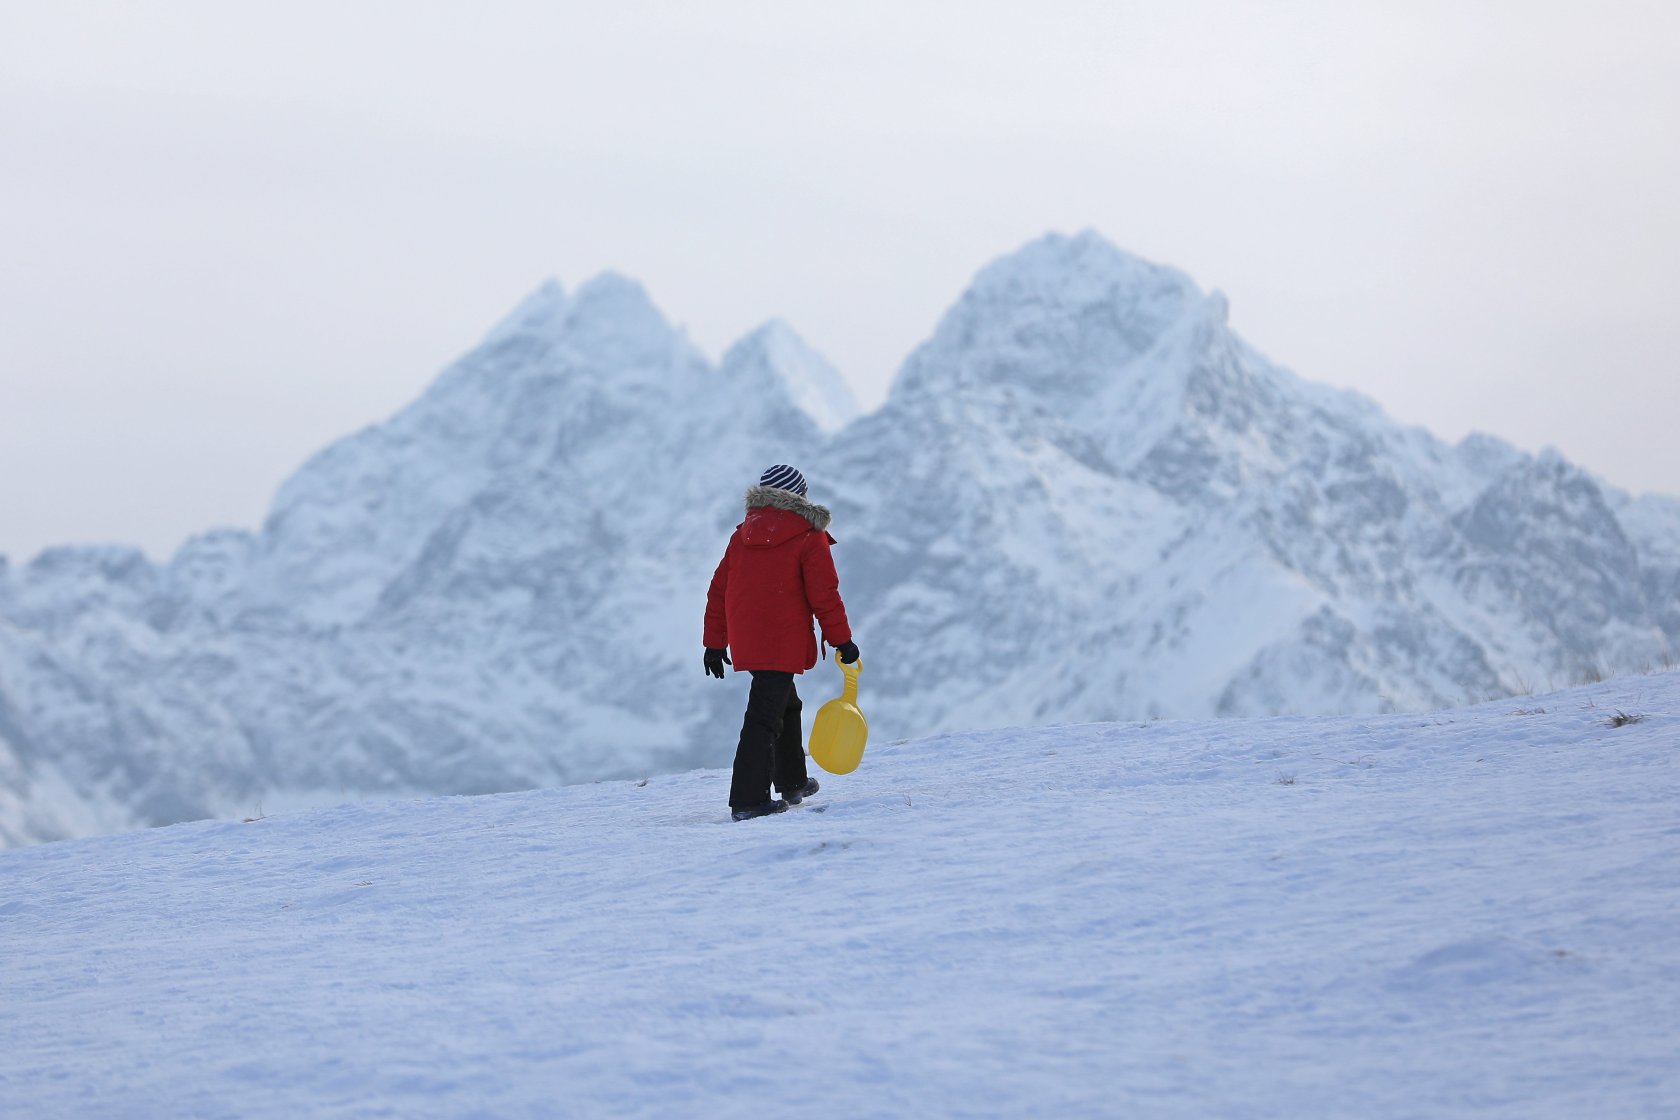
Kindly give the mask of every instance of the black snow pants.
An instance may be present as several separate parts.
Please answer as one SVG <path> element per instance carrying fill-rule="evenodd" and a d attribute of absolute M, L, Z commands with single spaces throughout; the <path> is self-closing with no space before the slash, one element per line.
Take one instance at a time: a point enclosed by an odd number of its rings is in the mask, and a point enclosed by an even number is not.
<path fill-rule="evenodd" d="M 782 794 L 802 789 L 807 780 L 801 723 L 801 702 L 796 691 L 793 673 L 752 669 L 752 684 L 734 763 L 729 803 L 732 809 L 753 807 L 768 802 L 772 780 Z"/>

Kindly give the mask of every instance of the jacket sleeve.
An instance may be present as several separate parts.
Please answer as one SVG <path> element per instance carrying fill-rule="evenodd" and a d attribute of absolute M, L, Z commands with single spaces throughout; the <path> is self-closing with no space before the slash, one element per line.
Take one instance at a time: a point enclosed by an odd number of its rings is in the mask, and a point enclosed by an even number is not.
<path fill-rule="evenodd" d="M 802 561 L 802 574 L 807 600 L 820 625 L 824 639 L 832 646 L 837 646 L 853 639 L 838 585 L 838 578 L 831 551 L 831 539 L 826 532 L 812 533 L 813 542 L 804 550 Z"/>
<path fill-rule="evenodd" d="M 708 591 L 704 622 L 704 646 L 710 649 L 725 649 L 728 644 L 726 598 L 730 564 L 736 547 L 736 538 L 732 536 L 722 559 L 714 572 Z"/>

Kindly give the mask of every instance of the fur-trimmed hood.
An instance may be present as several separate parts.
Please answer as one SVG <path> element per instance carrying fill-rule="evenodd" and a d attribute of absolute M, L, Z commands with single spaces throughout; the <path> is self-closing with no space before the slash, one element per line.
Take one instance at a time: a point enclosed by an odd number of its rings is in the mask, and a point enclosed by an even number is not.
<path fill-rule="evenodd" d="M 745 496 L 745 507 L 749 514 L 754 509 L 768 507 L 790 511 L 804 517 L 816 531 L 826 531 L 832 520 L 832 513 L 826 507 L 812 503 L 794 492 L 770 486 L 756 485 L 747 490 Z"/>

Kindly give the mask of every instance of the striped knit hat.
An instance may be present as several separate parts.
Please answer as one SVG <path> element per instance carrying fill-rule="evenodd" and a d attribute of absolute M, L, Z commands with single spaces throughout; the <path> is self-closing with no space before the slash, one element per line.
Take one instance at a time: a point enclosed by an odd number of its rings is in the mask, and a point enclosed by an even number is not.
<path fill-rule="evenodd" d="M 807 483 L 800 471 L 786 464 L 777 464 L 764 471 L 759 481 L 760 485 L 791 491 L 804 498 L 807 494 Z"/>

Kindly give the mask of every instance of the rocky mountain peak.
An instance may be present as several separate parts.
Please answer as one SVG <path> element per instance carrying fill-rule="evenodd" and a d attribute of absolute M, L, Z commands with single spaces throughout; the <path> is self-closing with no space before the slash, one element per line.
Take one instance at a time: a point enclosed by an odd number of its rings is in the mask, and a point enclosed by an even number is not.
<path fill-rule="evenodd" d="M 770 320 L 740 340 L 725 353 L 721 365 L 724 378 L 746 393 L 785 394 L 790 403 L 804 414 L 824 433 L 834 433 L 861 414 L 853 393 L 835 368 L 780 318 Z"/>
<path fill-rule="evenodd" d="M 977 275 L 966 294 L 994 301 L 1002 300 L 1014 304 L 1079 307 L 1116 301 L 1130 302 L 1163 297 L 1174 302 L 1199 294 L 1195 283 L 1182 272 L 1121 249 L 1097 233 L 1089 230 L 1072 235 L 1051 232 L 988 264 Z"/>
<path fill-rule="evenodd" d="M 1122 251 L 1090 232 L 1071 237 L 1052 233 L 985 267 L 939 325 L 932 338 L 911 356 L 895 385 L 894 395 L 987 391 L 1004 387 L 1031 393 L 1055 411 L 1084 409 L 1084 402 L 1104 394 L 1203 302 L 1201 293 L 1185 274 Z"/>
<path fill-rule="evenodd" d="M 516 305 L 485 337 L 484 345 L 491 345 L 509 340 L 527 338 L 551 338 L 562 328 L 568 300 L 558 279 L 548 278 Z"/>
<path fill-rule="evenodd" d="M 598 363 L 636 366 L 662 366 L 670 363 L 683 340 L 639 282 L 613 272 L 605 272 L 584 283 L 569 301 L 563 323 L 563 338 L 568 348 Z"/>

